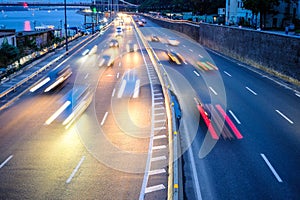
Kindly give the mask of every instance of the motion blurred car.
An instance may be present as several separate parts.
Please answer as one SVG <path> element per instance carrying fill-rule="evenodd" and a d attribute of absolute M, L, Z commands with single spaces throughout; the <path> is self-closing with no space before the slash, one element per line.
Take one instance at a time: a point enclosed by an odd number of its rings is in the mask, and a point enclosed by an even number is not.
<path fill-rule="evenodd" d="M 151 41 L 155 42 L 159 42 L 160 41 L 157 35 L 152 35 L 151 37 Z"/>
<path fill-rule="evenodd" d="M 119 43 L 118 40 L 114 39 L 112 39 L 109 44 L 109 47 L 119 47 Z"/>
<path fill-rule="evenodd" d="M 174 38 L 169 38 L 168 41 L 169 44 L 173 46 L 178 46 L 180 42 Z"/>
<path fill-rule="evenodd" d="M 114 61 L 112 57 L 107 55 L 104 55 L 106 56 L 102 56 L 104 57 L 100 60 L 99 67 L 109 67 L 113 66 Z"/>
<path fill-rule="evenodd" d="M 137 44 L 130 42 L 129 43 L 128 42 L 126 46 L 127 52 L 136 52 L 138 48 L 137 45 Z"/>
<path fill-rule="evenodd" d="M 166 52 L 168 56 L 170 61 L 176 63 L 177 65 L 181 65 L 183 60 L 181 55 L 172 51 L 168 51 Z"/>
<path fill-rule="evenodd" d="M 122 37 L 123 36 L 123 32 L 122 27 L 118 26 L 116 29 L 115 33 L 115 37 Z"/>

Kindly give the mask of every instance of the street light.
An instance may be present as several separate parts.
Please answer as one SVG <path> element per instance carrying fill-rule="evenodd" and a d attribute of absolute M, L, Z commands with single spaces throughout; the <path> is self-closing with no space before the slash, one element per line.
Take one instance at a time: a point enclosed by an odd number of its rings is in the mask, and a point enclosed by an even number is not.
<path fill-rule="evenodd" d="M 66 0 L 64 0 L 64 8 L 65 22 L 65 28 L 66 42 L 66 51 L 68 51 L 68 41 L 67 26 L 67 20 L 66 5 Z"/>

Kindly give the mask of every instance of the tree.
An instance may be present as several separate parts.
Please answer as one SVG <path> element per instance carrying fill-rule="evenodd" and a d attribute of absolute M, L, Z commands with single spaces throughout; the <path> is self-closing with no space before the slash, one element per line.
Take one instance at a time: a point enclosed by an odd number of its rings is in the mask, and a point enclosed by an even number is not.
<path fill-rule="evenodd" d="M 274 13 L 274 9 L 273 11 L 274 6 L 278 6 L 280 4 L 279 0 L 242 0 L 243 4 L 245 9 L 251 10 L 253 14 L 257 16 L 259 12 L 260 14 L 260 23 L 261 27 L 265 27 L 266 25 L 266 17 L 268 13 Z"/>
<path fill-rule="evenodd" d="M 5 38 L 2 43 L 1 47 L 0 48 L 0 67 L 5 68 L 10 64 L 17 60 L 19 57 L 19 53 L 20 53 L 18 48 L 14 46 L 9 44 L 6 38 Z"/>

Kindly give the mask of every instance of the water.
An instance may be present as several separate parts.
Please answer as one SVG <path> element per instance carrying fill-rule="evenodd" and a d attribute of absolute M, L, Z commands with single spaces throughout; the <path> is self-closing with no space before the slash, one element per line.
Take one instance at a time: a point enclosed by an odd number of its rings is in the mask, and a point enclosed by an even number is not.
<path fill-rule="evenodd" d="M 16 29 L 16 31 L 27 31 L 34 30 L 34 26 L 52 25 L 56 28 L 64 27 L 64 10 L 36 10 L 32 11 L 0 11 L 0 29 L 3 25 L 7 29 Z M 84 15 L 75 14 L 77 10 L 67 10 L 67 21 L 68 27 L 81 27 L 84 23 Z"/>

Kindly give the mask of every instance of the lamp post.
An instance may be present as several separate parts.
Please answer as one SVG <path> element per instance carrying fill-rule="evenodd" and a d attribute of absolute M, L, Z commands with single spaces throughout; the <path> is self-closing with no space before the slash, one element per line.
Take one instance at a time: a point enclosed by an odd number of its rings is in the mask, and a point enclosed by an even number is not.
<path fill-rule="evenodd" d="M 64 8 L 65 22 L 65 28 L 66 42 L 66 51 L 68 51 L 68 41 L 67 26 L 67 20 L 66 5 L 66 0 L 64 0 Z"/>

